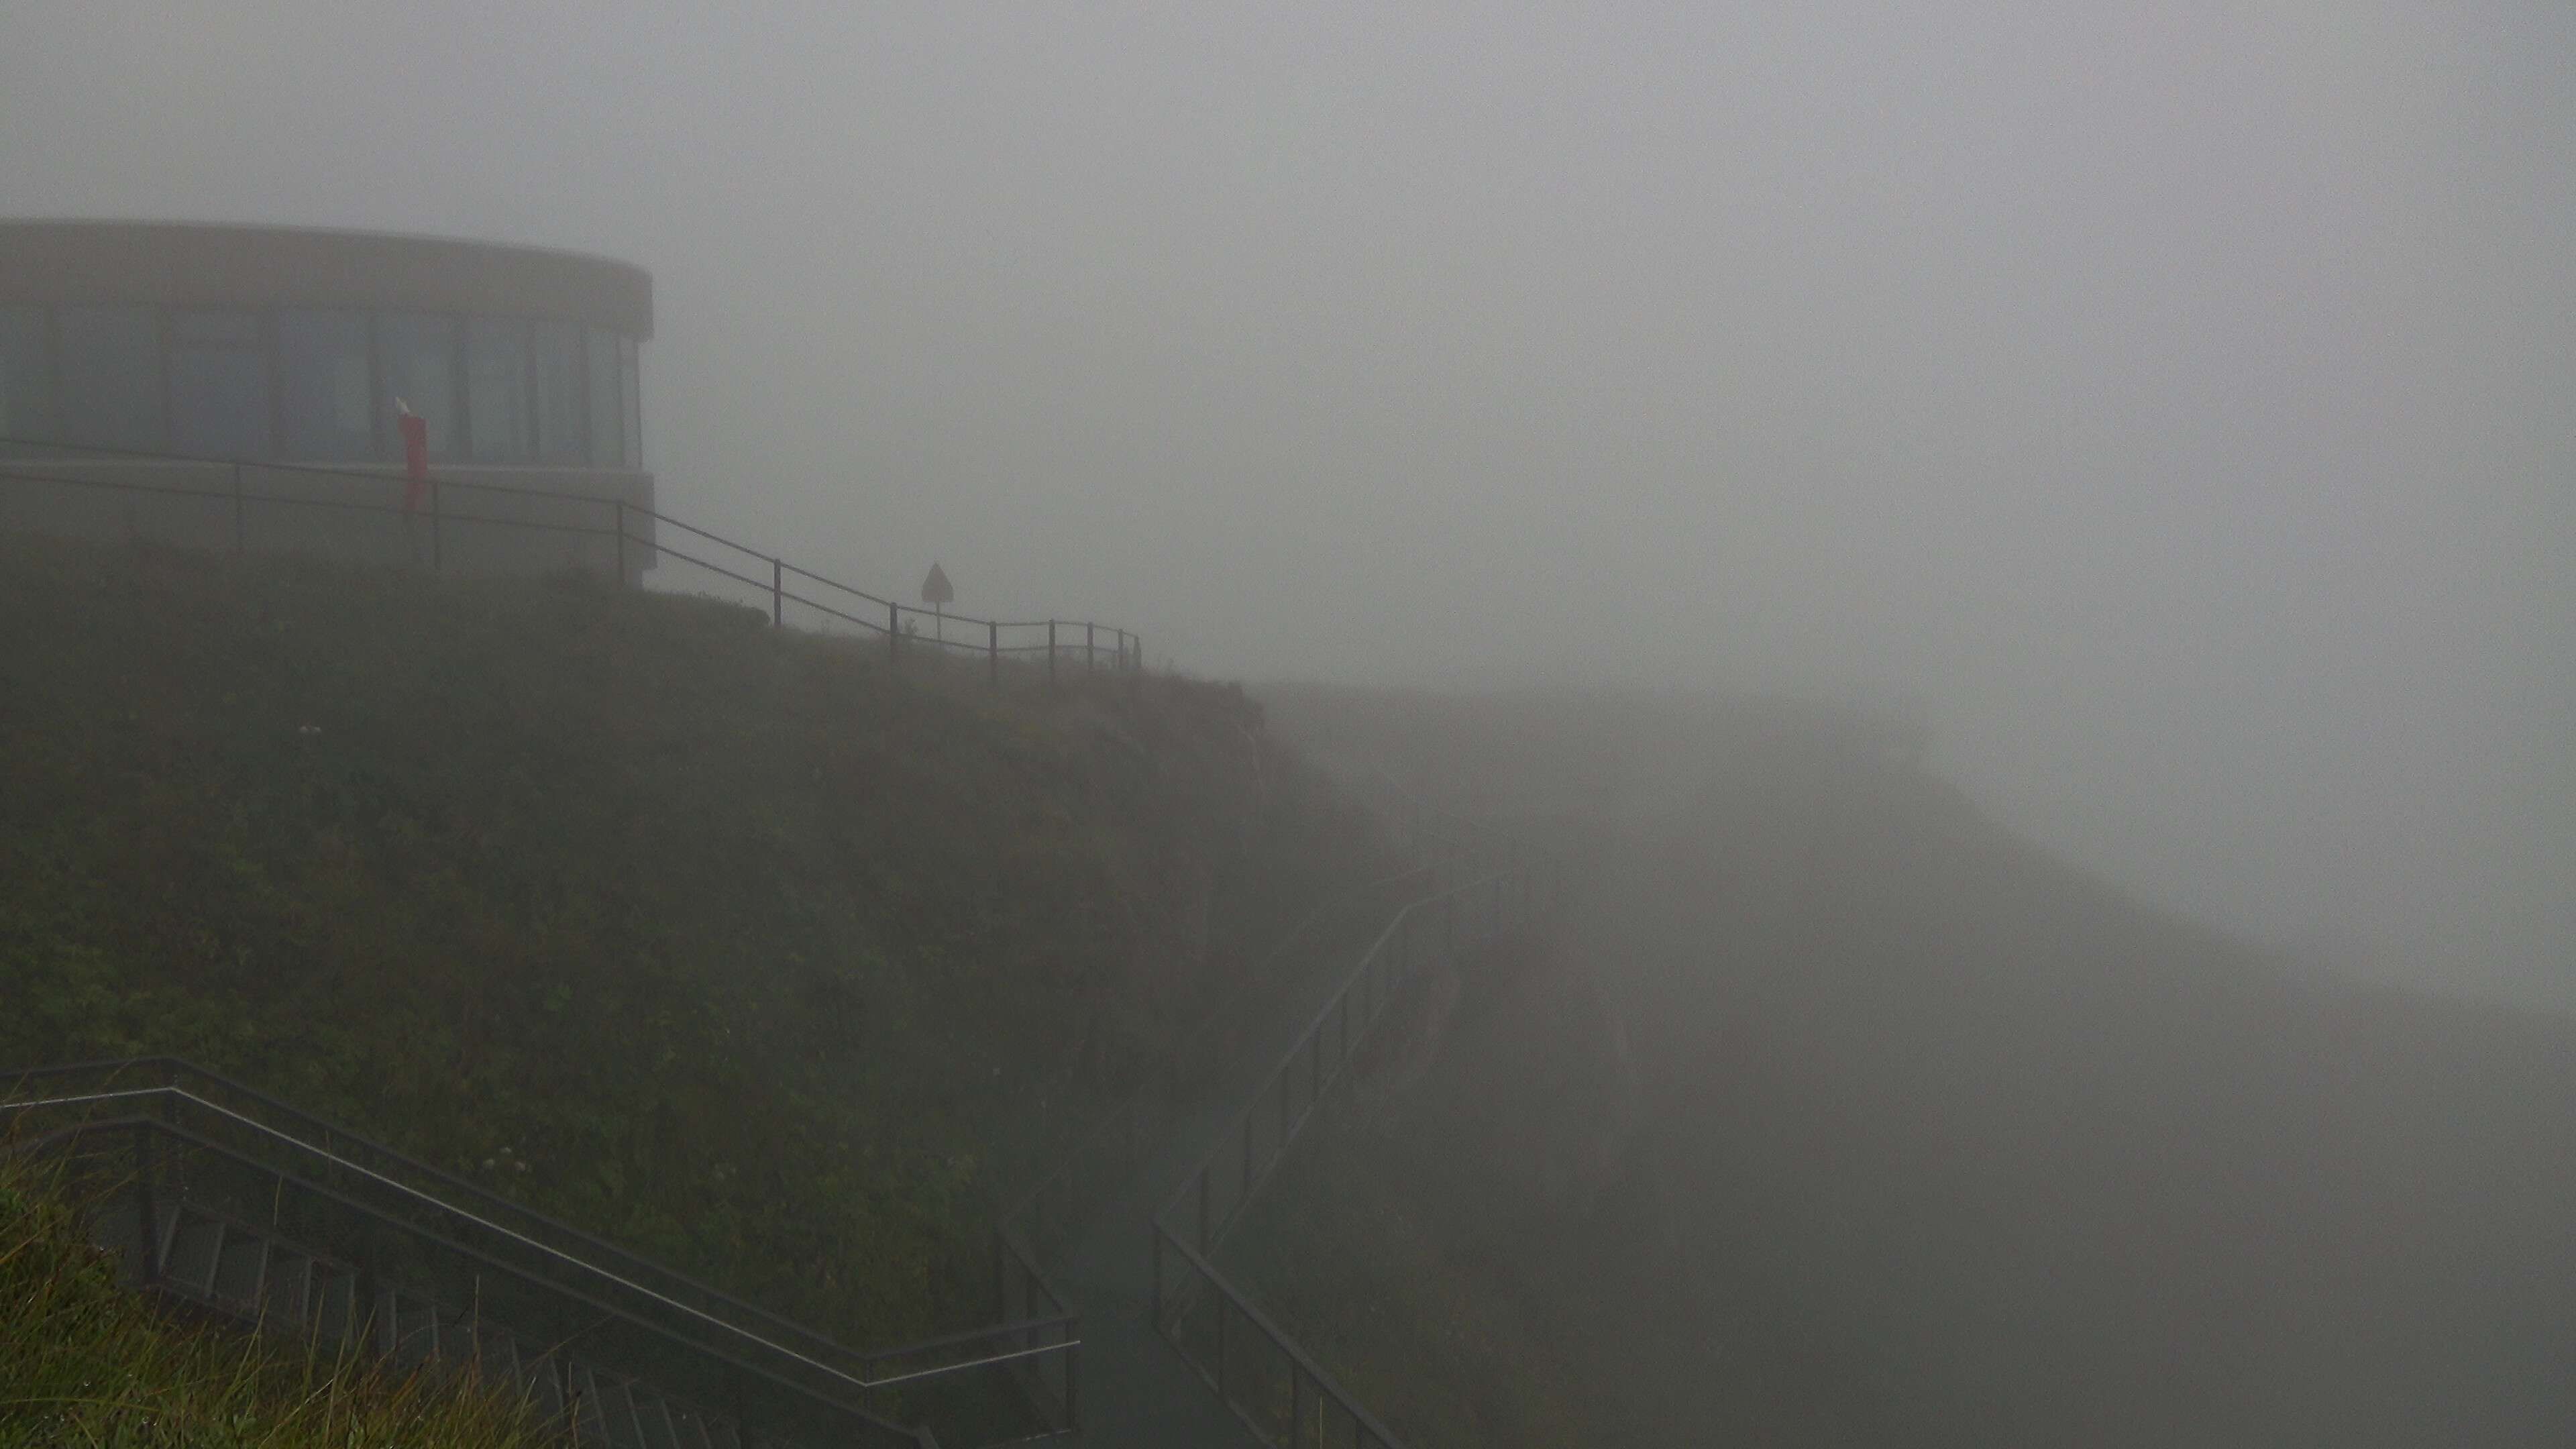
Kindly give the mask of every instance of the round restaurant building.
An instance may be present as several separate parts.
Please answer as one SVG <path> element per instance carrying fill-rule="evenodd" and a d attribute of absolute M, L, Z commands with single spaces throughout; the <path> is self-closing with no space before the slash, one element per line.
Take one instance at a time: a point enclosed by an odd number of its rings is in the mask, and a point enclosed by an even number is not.
<path fill-rule="evenodd" d="M 423 511 L 440 531 L 430 542 L 449 566 L 524 569 L 607 566 L 630 576 L 648 563 L 653 480 L 644 467 L 639 352 L 652 330 L 651 277 L 640 268 L 608 258 L 455 239 L 295 228 L 125 221 L 0 221 L 0 492 L 0 524 L 49 531 L 150 537 L 160 541 L 418 555 Z M 429 482 L 407 487 L 400 413 L 407 408 L 425 423 Z"/>

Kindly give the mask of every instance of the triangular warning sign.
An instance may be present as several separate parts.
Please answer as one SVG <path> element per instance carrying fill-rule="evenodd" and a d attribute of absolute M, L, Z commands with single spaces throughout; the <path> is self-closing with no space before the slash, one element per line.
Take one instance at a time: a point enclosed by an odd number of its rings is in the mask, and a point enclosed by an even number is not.
<path fill-rule="evenodd" d="M 921 598 L 924 603 L 935 605 L 943 605 L 954 600 L 954 591 L 942 568 L 935 561 L 923 582 L 921 589 Z"/>

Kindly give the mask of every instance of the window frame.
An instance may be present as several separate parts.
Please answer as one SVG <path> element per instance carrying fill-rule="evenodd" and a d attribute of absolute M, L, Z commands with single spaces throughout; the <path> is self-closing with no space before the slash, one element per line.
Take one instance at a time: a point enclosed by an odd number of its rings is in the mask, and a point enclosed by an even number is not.
<path fill-rule="evenodd" d="M 55 327 L 52 306 L 42 303 L 0 303 L 0 312 L 21 312 L 33 320 L 28 333 L 32 348 L 22 375 L 32 378 L 37 391 L 37 416 L 26 422 L 13 417 L 0 421 L 0 438 L 13 437 L 30 443 L 56 442 L 59 426 Z M 0 389 L 9 384 L 0 381 Z"/>
<path fill-rule="evenodd" d="M 27 441 L 112 451 L 180 453 L 175 364 L 182 349 L 239 352 L 257 359 L 265 388 L 266 416 L 259 421 L 260 458 L 313 463 L 401 463 L 399 432 L 391 423 L 394 381 L 389 365 L 390 323 L 398 319 L 439 324 L 446 334 L 446 380 L 452 408 L 445 446 L 431 461 L 443 466 L 642 472 L 641 337 L 587 319 L 311 301 L 270 302 L 247 306 L 109 300 L 1 303 L 34 316 L 34 376 L 42 415 Z M 290 314 L 354 319 L 367 375 L 370 414 L 364 438 L 354 456 L 321 456 L 290 449 L 289 378 L 284 319 Z M 75 439 L 72 427 L 68 317 L 83 313 L 141 315 L 150 376 L 125 400 L 153 406 L 152 438 Z M 525 435 L 524 457 L 481 459 L 474 455 L 471 354 L 477 330 L 498 325 L 518 339 L 521 373 L 517 399 Z M 579 450 L 549 453 L 542 409 L 540 338 L 549 332 L 574 339 L 575 383 L 569 401 L 581 435 Z M 255 340 L 181 341 L 181 319 L 190 313 L 246 316 L 255 323 Z M 609 419 L 600 416 L 602 402 L 614 411 Z"/>
<path fill-rule="evenodd" d="M 385 422 L 378 402 L 379 388 L 377 308 L 298 304 L 278 304 L 262 309 L 278 381 L 275 388 L 277 420 L 275 434 L 278 457 L 301 462 L 376 462 L 384 448 Z M 355 453 L 308 453 L 295 446 L 287 400 L 290 359 L 284 346 L 289 316 L 353 319 L 359 359 L 367 371 L 364 437 Z"/>
<path fill-rule="evenodd" d="M 461 315 L 459 358 L 467 392 L 460 411 L 470 425 L 475 419 L 474 392 L 477 343 L 489 337 L 515 342 L 518 372 L 516 388 L 499 390 L 504 393 L 515 391 L 514 407 L 520 426 L 516 454 L 485 457 L 479 429 L 468 427 L 461 461 L 477 467 L 528 467 L 536 463 L 534 319 L 516 315 L 472 313 Z"/>
<path fill-rule="evenodd" d="M 106 302 L 76 302 L 49 305 L 55 441 L 66 447 L 145 453 L 169 451 L 171 406 L 166 313 L 172 309 L 160 303 Z M 70 352 L 67 313 L 142 313 L 146 321 L 144 345 L 150 349 L 150 377 L 132 396 L 137 399 L 149 398 L 155 411 L 149 438 L 123 437 L 108 438 L 75 436 L 69 402 L 74 390 L 69 388 Z"/>
<path fill-rule="evenodd" d="M 280 457 L 281 362 L 270 307 L 235 308 L 169 305 L 161 307 L 160 335 L 165 396 L 163 434 L 173 452 L 185 454 L 202 451 L 211 456 Z M 241 455 L 222 454 L 208 446 L 188 443 L 182 439 L 179 377 L 182 352 L 246 356 L 257 362 L 264 406 L 255 432 L 259 440 L 251 452 Z M 248 340 L 182 340 L 181 321 L 191 316 L 225 316 L 246 319 L 250 324 Z"/>

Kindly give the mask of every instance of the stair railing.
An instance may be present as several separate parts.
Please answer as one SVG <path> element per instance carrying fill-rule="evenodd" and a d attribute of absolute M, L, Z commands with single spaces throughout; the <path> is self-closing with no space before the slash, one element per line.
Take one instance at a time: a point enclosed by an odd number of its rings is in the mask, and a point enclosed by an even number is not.
<path fill-rule="evenodd" d="M 940 1417 L 994 1418 L 993 1400 L 1024 1397 L 1033 1432 L 1060 1433 L 1073 1429 L 1079 1321 L 1007 1235 L 995 1243 L 999 1306 L 1019 1314 L 992 1326 L 892 1348 L 858 1351 L 653 1263 L 251 1089 L 174 1058 L 148 1058 L 12 1072 L 15 1100 L 0 1100 L 0 1119 L 25 1124 L 31 1116 L 143 1118 L 221 1148 L 243 1162 L 266 1162 L 412 1233 L 506 1267 L 520 1278 L 615 1306 L 625 1321 L 649 1325 L 670 1342 L 692 1344 L 811 1394 L 862 1406 L 886 1403 L 891 1395 L 946 1406 Z"/>
<path fill-rule="evenodd" d="M 1274 1069 L 1255 1098 L 1221 1133 L 1152 1220 L 1155 1327 L 1255 1435 L 1282 1449 L 1401 1449 L 1402 1442 L 1213 1264 L 1219 1247 L 1313 1117 L 1403 987 L 1429 965 L 1452 965 L 1464 953 L 1529 925 L 1555 907 L 1563 873 L 1510 837 L 1439 811 L 1385 780 L 1403 802 L 1390 816 L 1409 839 L 1441 856 L 1448 872 L 1467 871 L 1469 879 L 1439 886 L 1404 906 Z"/>
<path fill-rule="evenodd" d="M 340 1165 L 302 1144 L 269 1133 L 269 1146 L 294 1149 L 285 1153 L 245 1150 L 236 1131 L 221 1137 L 201 1129 L 204 1110 L 258 1133 L 262 1130 L 173 1088 L 143 1088 L 0 1103 L 13 1126 L 36 1114 L 79 1110 L 79 1120 L 31 1133 L 12 1150 L 67 1153 L 94 1188 L 132 1193 L 142 1249 L 136 1276 L 147 1287 L 162 1281 L 168 1266 L 159 1249 L 160 1223 L 182 1206 L 256 1228 L 317 1255 L 354 1266 L 364 1284 L 395 1286 L 507 1329 L 533 1352 L 597 1365 L 733 1419 L 749 1440 L 917 1449 L 937 1441 L 868 1407 L 781 1374 L 777 1361 L 677 1337 L 597 1285 L 571 1285 L 387 1211 L 330 1170 Z M 373 1287 L 361 1290 L 361 1305 L 372 1305 Z"/>

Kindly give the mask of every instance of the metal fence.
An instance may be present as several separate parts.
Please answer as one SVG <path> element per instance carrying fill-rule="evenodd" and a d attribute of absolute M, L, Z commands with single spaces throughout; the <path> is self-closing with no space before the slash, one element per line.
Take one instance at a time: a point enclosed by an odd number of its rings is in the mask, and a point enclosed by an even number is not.
<path fill-rule="evenodd" d="M 208 1164 L 193 1180 L 172 1179 L 171 1189 L 212 1193 L 231 1214 L 289 1214 L 346 1260 L 433 1293 L 472 1289 L 466 1302 L 523 1301 L 533 1329 L 597 1316 L 590 1343 L 623 1373 L 654 1379 L 694 1402 L 795 1418 L 833 1411 L 875 1418 L 895 1413 L 932 1427 L 950 1449 L 1047 1437 L 1073 1431 L 1080 1323 L 1008 1233 L 994 1242 L 995 1322 L 989 1327 L 890 1348 L 857 1350 L 234 1082 L 175 1059 L 149 1057 L 10 1073 L 0 1118 L 26 1135 L 95 1134 L 105 1125 L 139 1126 L 173 1146 L 169 1161 Z M 230 1189 L 245 1181 L 258 1189 L 246 1198 Z"/>
<path fill-rule="evenodd" d="M 1057 1149 L 1008 1200 L 1001 1216 L 1045 1262 L 1056 1261 L 1096 1208 L 1127 1183 L 1155 1149 L 1167 1143 L 1191 1107 L 1218 1088 L 1220 1075 L 1239 1058 L 1241 1037 L 1250 1029 L 1252 1012 L 1284 961 L 1307 954 L 1362 949 L 1397 903 L 1419 893 L 1431 868 L 1417 865 L 1371 880 L 1317 903 L 1265 949 L 1227 994 L 1184 1030 L 1162 1065 L 1063 1132 Z"/>
<path fill-rule="evenodd" d="M 891 664 L 916 656 L 981 664 L 994 684 L 1008 672 L 1053 681 L 1075 675 L 1139 671 L 1145 666 L 1141 638 L 1128 629 L 1086 620 L 997 620 L 908 604 L 854 587 L 608 491 L 614 476 L 570 472 L 562 489 L 542 489 L 449 475 L 431 476 L 416 490 L 400 472 L 178 455 L 0 437 L 0 525 L 245 552 L 309 552 L 443 573 L 582 571 L 634 585 L 648 569 L 663 589 L 704 594 L 765 611 L 772 624 L 880 639 Z M 599 482 L 599 491 L 583 491 L 570 479 Z"/>
<path fill-rule="evenodd" d="M 1256 1098 L 1227 1126 L 1153 1222 L 1153 1309 L 1156 1326 L 1242 1420 L 1268 1443 L 1290 1449 L 1348 1444 L 1356 1449 L 1394 1449 L 1400 1442 L 1212 1264 L 1216 1252 L 1404 985 L 1427 965 L 1451 963 L 1459 953 L 1521 927 L 1551 906 L 1556 875 L 1517 861 L 1422 896 L 1403 907 L 1372 944 L 1352 973 L 1269 1074 Z M 1506 841 L 1432 832 L 1418 807 L 1407 813 L 1416 836 L 1450 852 L 1450 868 L 1484 868 L 1493 853 L 1518 854 Z"/>

